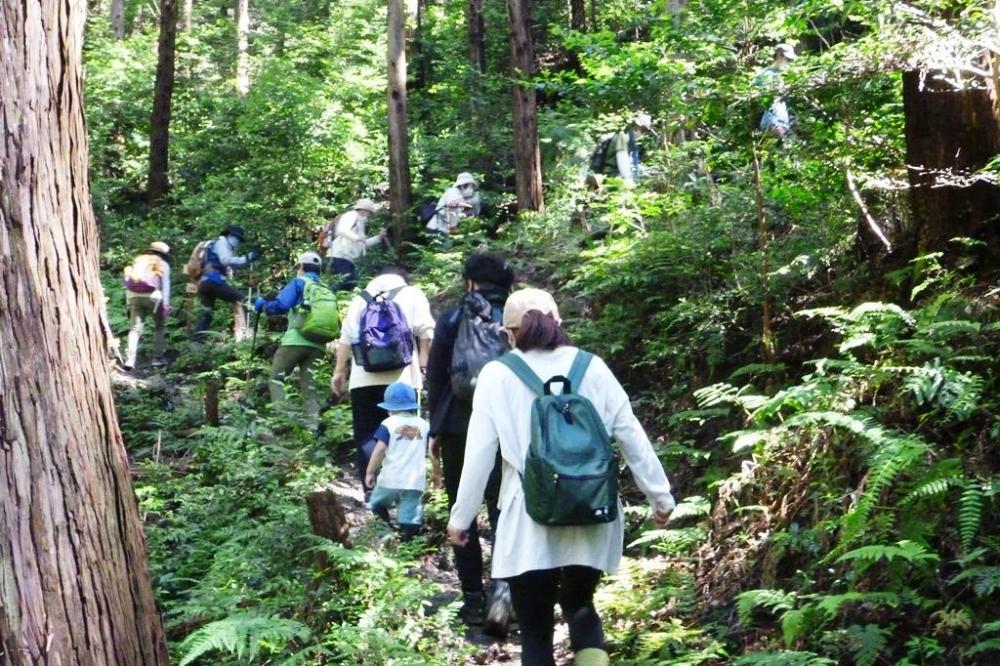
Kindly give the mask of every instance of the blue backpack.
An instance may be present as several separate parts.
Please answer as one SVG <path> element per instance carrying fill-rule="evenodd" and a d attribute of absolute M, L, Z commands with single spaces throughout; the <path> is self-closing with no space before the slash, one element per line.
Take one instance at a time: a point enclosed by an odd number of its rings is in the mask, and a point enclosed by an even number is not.
<path fill-rule="evenodd" d="M 393 299 L 405 287 L 400 287 L 386 292 L 380 292 L 374 296 L 365 291 L 360 292 L 366 304 L 361 314 L 359 332 L 359 341 L 352 346 L 355 363 L 360 364 L 367 372 L 380 372 L 399 369 L 409 365 L 412 359 L 414 344 L 412 332 L 400 307 Z"/>

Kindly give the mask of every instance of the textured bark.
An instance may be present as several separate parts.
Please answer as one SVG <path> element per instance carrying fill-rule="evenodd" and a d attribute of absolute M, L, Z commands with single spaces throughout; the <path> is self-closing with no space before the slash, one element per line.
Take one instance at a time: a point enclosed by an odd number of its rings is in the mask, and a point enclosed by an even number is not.
<path fill-rule="evenodd" d="M 174 83 L 177 20 L 177 0 L 160 0 L 160 18 L 157 67 L 150 127 L 150 159 L 147 192 L 150 205 L 157 205 L 169 189 L 168 171 L 169 157 L 169 127 L 172 110 L 172 95 Z"/>
<path fill-rule="evenodd" d="M 0 0 L 0 213 L 0 663 L 7 665 L 166 665 L 166 646 L 151 587 L 144 538 L 113 402 L 107 362 L 102 293 L 98 265 L 98 236 L 87 179 L 88 147 L 82 107 L 81 52 L 85 4 L 76 2 Z"/>
<path fill-rule="evenodd" d="M 570 0 L 570 28 L 582 32 L 586 31 L 586 7 L 585 0 Z"/>
<path fill-rule="evenodd" d="M 346 513 L 335 492 L 327 489 L 317 489 L 307 495 L 306 500 L 309 518 L 313 533 L 319 536 L 330 539 L 347 547 L 352 547 L 349 529 L 350 525 L 346 517 Z"/>
<path fill-rule="evenodd" d="M 534 88 L 519 82 L 531 77 L 535 72 L 535 62 L 533 50 L 531 27 L 530 0 L 507 0 L 509 23 L 509 36 L 514 83 L 512 88 L 514 136 L 514 159 L 517 201 L 519 210 L 539 210 L 543 208 L 540 153 L 537 128 L 536 94 Z"/>
<path fill-rule="evenodd" d="M 125 38 L 125 5 L 124 0 L 111 0 L 109 13 L 112 32 L 115 38 L 121 40 Z"/>
<path fill-rule="evenodd" d="M 236 0 L 235 14 L 237 31 L 237 57 L 235 81 L 236 93 L 243 98 L 249 91 L 250 85 L 248 44 L 249 26 L 249 0 Z"/>
<path fill-rule="evenodd" d="M 957 90 L 917 71 L 906 72 L 903 76 L 903 93 L 907 160 L 910 186 L 910 199 L 914 222 L 913 232 L 900 247 L 904 256 L 941 249 L 950 238 L 958 236 L 978 237 L 997 247 L 1000 210 L 1000 186 L 975 174 L 1000 152 L 1000 110 L 997 103 L 997 67 L 993 62 L 993 76 L 972 82 L 963 90 Z"/>
<path fill-rule="evenodd" d="M 393 237 L 397 244 L 408 237 L 410 231 L 406 221 L 411 199 L 411 185 L 408 154 L 407 107 L 407 66 L 405 46 L 406 12 L 403 0 L 388 0 L 388 44 L 387 63 L 388 85 L 387 99 L 388 109 L 389 189 L 389 201 L 393 219 Z"/>
<path fill-rule="evenodd" d="M 486 62 L 485 29 L 485 22 L 483 14 L 483 0 L 467 0 L 467 15 L 469 60 L 473 70 L 481 74 L 485 72 Z"/>

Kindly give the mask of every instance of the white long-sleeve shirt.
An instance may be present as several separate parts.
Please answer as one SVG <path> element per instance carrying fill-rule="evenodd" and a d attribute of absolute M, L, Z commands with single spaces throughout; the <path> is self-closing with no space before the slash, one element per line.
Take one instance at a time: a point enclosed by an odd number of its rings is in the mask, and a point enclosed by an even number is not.
<path fill-rule="evenodd" d="M 526 512 L 520 476 L 530 440 L 531 405 L 536 395 L 505 365 L 495 361 L 485 365 L 479 376 L 466 443 L 464 464 L 455 504 L 448 525 L 457 529 L 467 529 L 479 510 L 498 446 L 502 457 L 502 478 L 499 502 L 500 514 L 492 560 L 492 577 L 499 578 L 515 576 L 530 570 L 549 569 L 571 565 L 589 566 L 610 573 L 617 571 L 624 544 L 624 531 L 621 509 L 615 522 L 597 525 L 548 527 L 534 521 Z M 638 485 L 654 508 L 673 509 L 674 503 L 668 480 L 648 438 L 632 411 L 628 396 L 602 359 L 595 356 L 576 391 L 590 400 L 601 417 L 610 436 L 616 441 Z M 519 354 L 543 381 L 555 375 L 567 375 L 578 349 L 566 345 L 551 351 L 511 352 Z"/>
<path fill-rule="evenodd" d="M 370 237 L 366 236 L 367 217 L 361 215 L 355 210 L 350 210 L 341 215 L 334 230 L 334 237 L 330 243 L 326 253 L 326 257 L 335 257 L 355 261 L 366 253 L 367 249 L 373 247 L 381 242 L 381 237 L 377 235 Z"/>

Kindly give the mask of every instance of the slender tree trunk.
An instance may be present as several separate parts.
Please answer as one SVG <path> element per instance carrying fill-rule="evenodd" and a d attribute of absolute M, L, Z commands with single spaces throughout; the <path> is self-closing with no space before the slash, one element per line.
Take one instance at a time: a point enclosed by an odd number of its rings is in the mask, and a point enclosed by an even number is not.
<path fill-rule="evenodd" d="M 194 0 L 183 0 L 182 13 L 182 28 L 184 32 L 188 33 L 192 30 L 193 18 L 193 12 Z"/>
<path fill-rule="evenodd" d="M 515 81 L 512 88 L 514 132 L 514 160 L 517 198 L 519 210 L 539 210 L 543 208 L 540 153 L 538 140 L 536 98 L 535 91 L 531 86 Z M 531 26 L 530 0 L 507 0 L 510 29 L 509 33 L 513 74 L 514 78 L 523 80 L 531 77 L 535 71 Z"/>
<path fill-rule="evenodd" d="M 125 4 L 124 0 L 111 0 L 110 7 L 110 21 L 114 37 L 119 40 L 125 39 Z"/>
<path fill-rule="evenodd" d="M 483 0 L 467 0 L 467 15 L 469 60 L 473 70 L 481 74 L 485 72 L 486 62 L 485 31 L 485 22 L 483 14 Z"/>
<path fill-rule="evenodd" d="M 388 42 L 387 63 L 388 85 L 389 196 L 390 208 L 393 216 L 394 238 L 397 244 L 410 234 L 405 218 L 411 202 L 411 188 L 408 153 L 407 110 L 407 90 L 406 86 L 407 68 L 405 45 L 406 11 L 403 0 L 388 0 Z"/>
<path fill-rule="evenodd" d="M 586 7 L 585 0 L 570 0 L 570 28 L 582 32 L 586 31 Z"/>
<path fill-rule="evenodd" d="M 990 77 L 967 82 L 964 90 L 958 90 L 919 71 L 904 72 L 903 79 L 906 149 L 914 227 L 908 245 L 903 243 L 902 252 L 906 256 L 939 249 L 951 238 L 958 236 L 973 236 L 996 243 L 1000 236 L 997 219 L 1000 215 L 1000 188 L 991 180 L 977 173 L 1000 152 L 1000 110 L 997 103 L 998 80 L 996 62 L 993 60 Z"/>
<path fill-rule="evenodd" d="M 235 13 L 237 32 L 237 56 L 235 84 L 236 91 L 239 96 L 243 97 L 249 92 L 250 84 L 248 45 L 249 23 L 249 0 L 236 0 L 236 8 Z"/>
<path fill-rule="evenodd" d="M 596 0 L 590 0 L 590 29 L 595 32 L 599 29 L 598 25 L 597 14 L 597 5 Z"/>
<path fill-rule="evenodd" d="M 79 2 L 0 0 L 0 203 L 0 596 L 0 661 L 7 666 L 63 665 L 166 665 L 166 645 L 151 586 L 143 533 L 113 402 L 107 365 L 104 306 L 98 266 L 99 245 L 88 180 L 88 141 L 83 115 L 81 55 L 85 5 Z"/>
<path fill-rule="evenodd" d="M 168 172 L 169 154 L 169 129 L 172 107 L 172 94 L 174 82 L 177 18 L 177 0 L 160 0 L 160 29 L 158 47 L 158 57 L 150 129 L 150 159 L 147 191 L 150 206 L 158 205 L 169 188 Z"/>

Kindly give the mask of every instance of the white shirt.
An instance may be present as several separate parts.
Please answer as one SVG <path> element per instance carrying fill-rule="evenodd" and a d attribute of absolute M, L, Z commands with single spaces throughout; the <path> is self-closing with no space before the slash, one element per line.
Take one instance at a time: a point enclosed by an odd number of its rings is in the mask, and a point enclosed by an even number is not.
<path fill-rule="evenodd" d="M 415 415 L 403 414 L 393 414 L 381 423 L 389 433 L 386 453 L 375 485 L 379 487 L 400 490 L 424 490 L 426 483 L 426 469 L 427 439 L 430 425 L 426 420 Z"/>
<path fill-rule="evenodd" d="M 506 366 L 493 360 L 480 372 L 467 436 L 464 465 L 455 504 L 451 512 L 449 527 L 466 530 L 478 512 L 499 444 L 502 460 L 502 478 L 499 502 L 500 514 L 492 560 L 492 577 L 499 578 L 515 576 L 525 572 L 574 565 L 588 566 L 610 573 L 617 571 L 624 544 L 624 531 L 621 509 L 615 522 L 596 525 L 547 527 L 531 519 L 526 511 L 519 473 L 529 447 L 531 405 L 536 395 Z M 604 422 L 610 436 L 616 441 L 638 485 L 654 508 L 673 509 L 674 503 L 668 480 L 647 436 L 632 411 L 628 396 L 601 358 L 594 356 L 580 385 L 575 391 L 589 399 Z M 543 381 L 555 375 L 567 375 L 578 349 L 566 345 L 551 351 L 511 352 L 519 354 Z"/>
<path fill-rule="evenodd" d="M 435 322 L 431 314 L 429 302 L 421 290 L 412 286 L 407 286 L 405 280 L 400 276 L 392 274 L 383 274 L 372 279 L 364 289 L 373 296 L 381 292 L 387 292 L 399 287 L 403 287 L 393 300 L 398 304 L 411 330 L 415 340 L 423 339 L 430 340 L 433 336 Z M 388 385 L 399 380 L 419 390 L 422 388 L 422 376 L 419 365 L 419 354 L 415 345 L 410 365 L 400 369 L 382 372 L 369 372 L 355 362 L 352 354 L 349 389 L 371 386 Z M 367 304 L 359 294 L 352 298 L 342 324 L 340 342 L 349 346 L 358 343 L 360 339 L 360 317 Z"/>
<path fill-rule="evenodd" d="M 370 238 L 366 237 L 366 230 L 367 218 L 353 209 L 342 214 L 337 223 L 334 233 L 335 237 L 330 244 L 326 253 L 326 257 L 335 257 L 355 261 L 366 253 L 367 248 L 377 245 L 382 239 L 377 235 Z"/>
<path fill-rule="evenodd" d="M 437 202 L 437 212 L 427 224 L 427 229 L 448 234 L 456 229 L 459 223 L 464 217 L 479 216 L 481 211 L 481 200 L 478 190 L 474 190 L 472 195 L 467 198 L 457 186 L 448 187 Z"/>
<path fill-rule="evenodd" d="M 150 293 L 133 292 L 133 291 L 126 289 L 126 303 L 136 298 L 149 298 L 158 302 L 158 307 L 161 306 L 169 308 L 171 291 L 170 280 L 170 266 L 168 262 L 158 257 L 161 264 L 162 275 L 160 279 L 160 287 L 156 290 Z"/>

